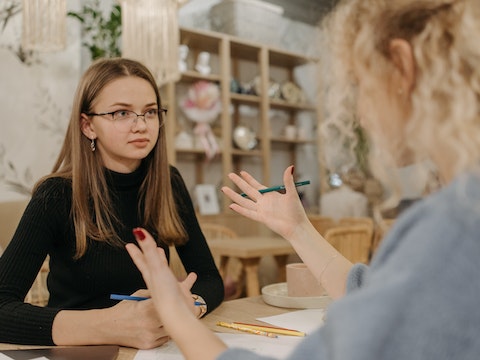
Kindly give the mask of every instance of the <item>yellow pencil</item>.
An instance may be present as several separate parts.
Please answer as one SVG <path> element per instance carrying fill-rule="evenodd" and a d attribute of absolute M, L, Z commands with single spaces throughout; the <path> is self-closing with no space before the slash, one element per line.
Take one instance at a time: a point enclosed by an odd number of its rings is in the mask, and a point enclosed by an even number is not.
<path fill-rule="evenodd" d="M 218 323 L 217 321 L 217 326 L 220 326 L 233 329 L 240 331 L 249 333 L 259 335 L 265 336 L 273 338 L 278 338 L 278 336 L 270 332 L 264 331 L 258 329 L 254 329 L 237 325 L 234 323 L 228 323 L 220 321 Z"/>
<path fill-rule="evenodd" d="M 301 331 L 283 328 L 267 326 L 263 325 L 249 324 L 237 322 L 234 322 L 233 324 L 247 328 L 263 331 L 264 331 L 276 334 L 293 336 L 297 336 L 302 337 L 306 336 L 306 333 Z"/>

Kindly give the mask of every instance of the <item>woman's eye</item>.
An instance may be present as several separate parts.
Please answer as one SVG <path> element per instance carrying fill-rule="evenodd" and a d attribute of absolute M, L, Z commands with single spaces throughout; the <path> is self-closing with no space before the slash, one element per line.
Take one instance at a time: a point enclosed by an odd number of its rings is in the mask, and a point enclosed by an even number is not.
<path fill-rule="evenodd" d="M 158 115 L 158 110 L 156 109 L 152 109 L 148 110 L 145 114 L 149 117 L 153 117 L 152 118 Z"/>
<path fill-rule="evenodd" d="M 129 117 L 131 112 L 126 110 L 119 110 L 114 113 L 114 117 L 119 119 L 123 118 L 127 118 Z"/>

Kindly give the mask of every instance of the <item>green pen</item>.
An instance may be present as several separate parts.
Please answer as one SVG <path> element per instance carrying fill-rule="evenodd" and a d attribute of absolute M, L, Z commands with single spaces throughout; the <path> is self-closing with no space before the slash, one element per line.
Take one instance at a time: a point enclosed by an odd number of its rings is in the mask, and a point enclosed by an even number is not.
<path fill-rule="evenodd" d="M 276 186 L 258 190 L 261 194 L 267 193 L 269 192 L 285 190 L 285 186 L 283 185 L 279 185 L 281 186 Z M 295 187 L 303 186 L 306 185 L 310 184 L 310 181 L 308 180 L 305 181 L 295 182 Z M 241 194 L 242 197 L 246 197 L 248 195 L 244 193 Z"/>

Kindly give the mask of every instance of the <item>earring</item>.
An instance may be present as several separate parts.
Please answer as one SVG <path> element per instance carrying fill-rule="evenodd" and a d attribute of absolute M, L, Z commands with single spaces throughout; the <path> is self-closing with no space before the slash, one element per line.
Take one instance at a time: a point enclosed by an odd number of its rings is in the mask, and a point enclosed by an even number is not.
<path fill-rule="evenodd" d="M 96 148 L 95 143 L 95 138 L 92 137 L 91 140 L 90 147 L 92 152 L 95 152 Z"/>

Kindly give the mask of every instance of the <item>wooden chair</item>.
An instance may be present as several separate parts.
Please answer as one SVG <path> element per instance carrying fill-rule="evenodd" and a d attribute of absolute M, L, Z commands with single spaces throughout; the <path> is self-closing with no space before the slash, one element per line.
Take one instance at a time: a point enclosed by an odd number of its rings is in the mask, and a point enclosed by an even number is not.
<path fill-rule="evenodd" d="M 392 218 L 390 219 L 382 219 L 381 222 L 376 224 L 373 238 L 371 252 L 371 256 L 373 256 L 381 242 L 391 228 L 395 222 L 396 219 Z"/>
<path fill-rule="evenodd" d="M 338 220 L 338 226 L 342 226 L 365 225 L 370 231 L 370 235 L 371 247 L 373 244 L 373 239 L 375 228 L 375 223 L 372 217 L 343 217 Z"/>
<path fill-rule="evenodd" d="M 49 262 L 47 258 L 44 262 L 31 288 L 26 296 L 25 301 L 34 305 L 42 306 L 46 306 L 48 302 L 49 297 L 49 293 L 47 288 L 47 284 L 46 282 L 49 271 Z"/>
<path fill-rule="evenodd" d="M 308 217 L 310 221 L 319 233 L 323 236 L 325 235 L 326 231 L 333 227 L 337 226 L 337 222 L 331 217 L 324 216 L 320 215 L 316 215 L 310 214 Z"/>
<path fill-rule="evenodd" d="M 225 226 L 211 223 L 201 223 L 200 226 L 205 237 L 207 241 L 214 239 L 231 238 L 235 238 L 239 236 L 233 231 L 229 228 Z M 174 246 L 170 246 L 170 260 L 169 265 L 172 271 L 179 280 L 183 280 L 187 275 L 187 274 L 176 250 Z M 217 256 L 215 260 L 218 268 L 220 265 L 220 261 Z"/>
<path fill-rule="evenodd" d="M 225 299 L 232 299 L 240 297 L 244 287 L 243 271 L 241 263 L 238 259 L 234 258 L 222 259 L 217 255 L 213 253 L 214 258 L 218 268 L 219 268 L 224 282 L 225 290 Z M 199 224 L 207 241 L 227 239 L 234 239 L 239 237 L 237 233 L 227 226 L 207 222 Z"/>
<path fill-rule="evenodd" d="M 345 225 L 332 228 L 327 231 L 324 236 L 327 241 L 344 256 L 353 263 L 362 262 L 360 263 L 368 264 L 369 260 L 371 245 L 371 231 L 366 225 Z"/>

